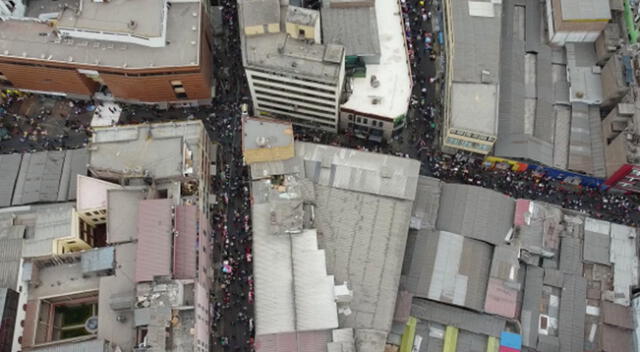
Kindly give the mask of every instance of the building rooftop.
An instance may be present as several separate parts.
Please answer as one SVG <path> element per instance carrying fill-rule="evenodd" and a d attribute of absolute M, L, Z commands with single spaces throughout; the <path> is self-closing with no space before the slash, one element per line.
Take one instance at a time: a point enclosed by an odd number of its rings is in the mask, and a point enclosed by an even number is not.
<path fill-rule="evenodd" d="M 287 7 L 286 22 L 300 25 L 313 27 L 319 21 L 320 14 L 317 10 L 309 9 L 290 5 Z"/>
<path fill-rule="evenodd" d="M 325 7 L 321 9 L 321 15 L 323 39 L 324 43 L 331 43 L 343 45 L 345 49 L 345 56 L 375 57 L 380 55 L 380 38 L 378 32 L 378 21 L 376 17 L 376 7 L 335 8 Z"/>
<path fill-rule="evenodd" d="M 9 288 L 17 291 L 19 279 L 18 275 L 21 263 L 23 243 L 23 241 L 25 234 L 26 226 L 22 225 L 14 225 L 4 226 L 0 225 L 0 288 Z"/>
<path fill-rule="evenodd" d="M 543 164 L 566 168 L 568 156 L 568 137 L 564 135 L 569 133 L 570 119 L 570 110 L 567 106 L 569 89 L 566 77 L 566 62 L 554 60 L 556 51 L 560 53 L 560 57 L 564 56 L 561 48 L 552 48 L 545 44 L 541 28 L 544 11 L 544 4 L 527 2 L 524 7 L 509 3 L 503 3 L 503 20 L 501 46 L 500 93 L 498 136 L 495 147 L 495 154 L 499 156 L 534 160 Z"/>
<path fill-rule="evenodd" d="M 198 66 L 200 58 L 201 22 L 201 3 L 196 2 L 173 2 L 166 15 L 167 28 L 166 39 L 167 45 L 160 47 L 151 47 L 127 43 L 119 43 L 102 40 L 74 38 L 59 38 L 55 32 L 56 28 L 47 23 L 30 20 L 8 20 L 0 22 L 0 56 L 5 58 L 26 59 L 36 60 L 44 63 L 53 62 L 60 64 L 72 64 L 85 66 L 89 69 L 105 67 L 120 69 L 146 69 L 168 67 Z M 134 16 L 139 17 L 141 31 L 153 30 L 144 25 L 148 11 L 136 11 Z M 95 7 L 96 13 L 102 13 L 102 9 L 108 3 L 97 3 L 84 0 L 91 8 Z M 143 3 L 118 0 L 118 3 L 133 4 L 132 7 L 147 8 Z M 106 24 L 119 26 L 130 21 L 130 17 L 120 21 L 106 22 Z M 157 0 L 143 0 L 145 4 L 163 4 Z M 111 13 L 124 13 L 116 8 L 112 10 L 103 10 Z M 89 25 L 94 20 L 88 19 L 81 24 Z"/>
<path fill-rule="evenodd" d="M 478 1 L 451 1 L 451 16 L 452 36 L 454 43 L 452 57 L 452 82 L 499 84 L 501 23 L 502 4 L 487 0 Z"/>
<path fill-rule="evenodd" d="M 289 74 L 304 77 L 308 77 L 317 81 L 333 83 L 339 79 L 341 64 L 344 58 L 344 48 L 339 45 L 330 44 L 326 45 L 314 44 L 291 38 L 285 33 L 275 33 L 256 36 L 249 36 L 244 39 L 244 47 L 243 54 L 246 60 L 246 67 L 251 68 L 265 69 L 285 72 Z"/>
<path fill-rule="evenodd" d="M 498 129 L 498 106 L 499 98 L 498 85 L 494 84 L 472 83 L 458 83 L 454 82 L 452 86 L 451 111 L 451 128 L 457 128 L 465 130 L 474 131 L 490 136 L 496 136 Z"/>
<path fill-rule="evenodd" d="M 87 171 L 88 152 L 85 148 L 76 150 L 56 151 L 47 151 L 22 154 L 21 159 L 19 154 L 13 154 L 1 159 L 0 173 L 6 176 L 0 189 L 5 195 L 1 201 L 5 206 L 12 205 L 22 205 L 35 203 L 68 201 L 76 198 L 76 181 L 78 175 L 86 175 Z M 10 170 L 7 168 L 15 168 Z"/>
<path fill-rule="evenodd" d="M 366 42 L 371 41 L 379 44 L 380 58 L 379 63 L 367 65 L 366 76 L 362 78 L 353 77 L 351 84 L 352 93 L 347 102 L 342 105 L 342 109 L 391 118 L 395 119 L 401 117 L 407 112 L 412 86 L 407 50 L 398 2 L 381 0 L 376 0 L 375 9 L 375 16 L 378 38 L 366 39 L 370 34 L 364 36 L 364 41 L 359 34 L 356 40 Z M 372 80 L 376 80 L 378 84 L 372 84 Z M 357 9 L 338 9 L 350 11 Z M 330 38 L 324 37 L 327 42 Z M 350 35 L 358 35 L 354 33 Z"/>
<path fill-rule="evenodd" d="M 503 244 L 513 224 L 513 218 L 515 206 L 515 201 L 511 198 L 500 193 L 487 189 L 468 185 L 456 184 L 443 184 L 440 196 L 440 203 L 438 212 L 437 229 L 450 232 L 496 245 Z"/>
<path fill-rule="evenodd" d="M 246 162 L 249 164 L 256 162 L 265 162 L 290 159 L 294 157 L 294 140 L 292 124 L 278 120 L 262 118 L 248 118 L 243 120 L 243 135 L 242 139 L 243 147 L 243 154 Z"/>
<path fill-rule="evenodd" d="M 485 297 L 477 293 L 487 291 L 489 272 L 493 249 L 490 244 L 445 231 L 427 231 L 421 231 L 417 236 L 413 252 L 412 260 L 406 282 L 406 287 L 415 297 L 426 298 L 479 311 L 484 311 Z"/>
<path fill-rule="evenodd" d="M 145 199 L 147 193 L 143 190 L 127 189 L 121 190 L 112 190 L 108 191 L 107 212 L 107 243 L 127 242 L 137 239 L 137 230 L 139 206 L 141 200 Z"/>
<path fill-rule="evenodd" d="M 148 125 L 130 125 L 95 129 L 91 145 L 92 150 L 89 163 L 91 171 L 96 174 L 109 178 L 149 176 L 158 179 L 194 175 L 200 173 L 201 153 L 197 152 L 203 137 L 204 129 L 202 121 L 197 121 L 173 122 Z"/>
<path fill-rule="evenodd" d="M 241 23 L 243 27 L 259 26 L 276 23 L 279 24 L 281 19 L 280 8 L 280 2 L 277 0 L 243 0 L 238 2 L 240 19 Z"/>
<path fill-rule="evenodd" d="M 152 281 L 155 276 L 167 276 L 172 274 L 172 263 L 166 258 L 171 258 L 173 253 L 173 227 L 172 220 L 175 216 L 172 207 L 172 203 L 170 199 L 151 199 L 140 201 L 138 212 L 138 228 L 135 277 L 136 282 L 148 281 Z"/>
<path fill-rule="evenodd" d="M 607 21 L 611 18 L 610 1 L 588 0 L 561 0 L 562 19 L 566 21 Z"/>
<path fill-rule="evenodd" d="M 72 8 L 64 9 L 57 21 L 58 28 L 70 28 L 100 32 L 125 33 L 140 37 L 161 37 L 165 28 L 165 14 L 167 3 L 163 0 L 138 0 L 134 1 L 120 0 L 114 0 L 107 2 L 97 2 L 90 0 L 80 0 L 79 11 Z"/>
<path fill-rule="evenodd" d="M 388 197 L 409 200 L 414 200 L 420 164 L 416 160 L 330 146 L 300 142 L 296 142 L 296 155 L 304 159 L 307 177 L 316 183 L 342 189 Z"/>
<path fill-rule="evenodd" d="M 267 339 L 264 335 L 300 330 L 299 325 L 305 321 L 315 324 L 325 323 L 328 312 L 315 312 L 312 318 L 306 315 L 316 310 L 302 309 L 308 304 L 320 306 L 318 302 L 332 301 L 335 313 L 335 300 L 338 294 L 326 293 L 325 283 L 330 287 L 344 283 L 352 292 L 352 298 L 337 303 L 337 316 L 340 328 L 355 328 L 355 343 L 361 351 L 382 350 L 392 322 L 402 261 L 418 175 L 418 163 L 414 160 L 308 143 L 296 142 L 296 155 L 291 163 L 280 161 L 251 164 L 251 171 L 254 181 L 252 186 L 254 242 L 254 262 L 256 286 L 256 309 L 257 341 L 279 341 L 277 336 Z M 313 204 L 314 210 L 310 212 L 308 204 Z M 381 179 L 389 185 L 380 185 Z M 333 298 L 325 299 L 325 293 Z"/>

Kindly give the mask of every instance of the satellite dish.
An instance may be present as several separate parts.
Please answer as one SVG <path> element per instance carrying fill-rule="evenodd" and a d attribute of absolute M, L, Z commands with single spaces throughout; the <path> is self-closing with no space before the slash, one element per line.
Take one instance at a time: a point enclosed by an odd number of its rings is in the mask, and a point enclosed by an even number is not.
<path fill-rule="evenodd" d="M 257 137 L 256 138 L 256 143 L 258 147 L 263 148 L 267 146 L 268 142 L 268 138 L 263 136 L 259 136 Z"/>
<path fill-rule="evenodd" d="M 98 329 L 98 317 L 96 316 L 92 316 L 85 321 L 84 327 L 86 331 L 93 334 L 97 333 Z"/>

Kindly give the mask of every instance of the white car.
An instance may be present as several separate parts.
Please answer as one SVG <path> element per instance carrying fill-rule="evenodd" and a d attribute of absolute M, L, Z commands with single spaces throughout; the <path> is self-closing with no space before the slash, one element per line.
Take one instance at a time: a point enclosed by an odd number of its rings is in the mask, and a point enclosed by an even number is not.
<path fill-rule="evenodd" d="M 248 108 L 249 110 L 248 104 L 244 103 L 242 104 L 241 105 L 241 113 L 242 117 L 247 117 L 249 114 Z"/>

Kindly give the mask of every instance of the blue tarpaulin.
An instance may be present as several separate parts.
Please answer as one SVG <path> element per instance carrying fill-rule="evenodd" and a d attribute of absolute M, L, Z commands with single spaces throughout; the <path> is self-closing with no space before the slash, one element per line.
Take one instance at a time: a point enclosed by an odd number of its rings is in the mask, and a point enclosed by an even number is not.
<path fill-rule="evenodd" d="M 501 334 L 500 341 L 500 345 L 506 347 L 514 349 L 520 351 L 522 347 L 522 340 L 521 335 L 509 332 L 502 332 Z"/>

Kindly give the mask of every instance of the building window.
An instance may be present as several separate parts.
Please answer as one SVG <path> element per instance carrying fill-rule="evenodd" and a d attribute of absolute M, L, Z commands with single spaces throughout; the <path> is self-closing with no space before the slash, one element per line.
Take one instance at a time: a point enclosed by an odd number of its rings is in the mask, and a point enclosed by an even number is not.
<path fill-rule="evenodd" d="M 352 121 L 353 121 L 354 115 L 353 114 L 349 114 L 348 117 L 349 120 Z"/>
<path fill-rule="evenodd" d="M 367 118 L 363 118 L 363 120 L 364 124 L 368 124 L 368 119 Z"/>
<path fill-rule="evenodd" d="M 180 99 L 184 99 L 188 98 L 186 91 L 181 80 L 173 80 L 170 82 L 175 94 L 176 98 Z"/>
<path fill-rule="evenodd" d="M 361 123 L 361 118 L 359 117 L 357 117 L 356 120 L 357 123 Z"/>
<path fill-rule="evenodd" d="M 303 29 L 299 29 L 299 36 L 304 37 L 305 35 L 305 30 Z"/>
<path fill-rule="evenodd" d="M 383 127 L 384 125 L 382 121 L 379 121 L 378 124 L 379 127 Z"/>

